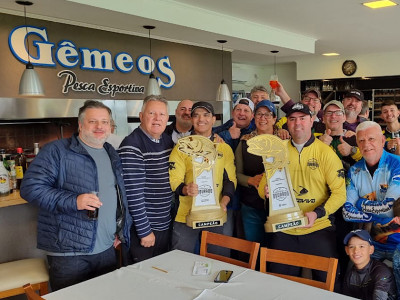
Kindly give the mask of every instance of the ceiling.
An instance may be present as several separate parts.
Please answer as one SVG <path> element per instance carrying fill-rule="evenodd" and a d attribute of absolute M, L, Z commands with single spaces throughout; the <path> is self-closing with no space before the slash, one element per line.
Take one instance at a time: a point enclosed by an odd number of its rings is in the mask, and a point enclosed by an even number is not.
<path fill-rule="evenodd" d="M 372 10 L 361 5 L 361 0 L 240 0 L 77 0 L 32 0 L 35 4 L 26 8 L 29 17 L 142 36 L 147 36 L 147 31 L 141 27 L 145 25 L 155 25 L 156 29 L 152 31 L 152 38 L 218 49 L 222 47 L 215 41 L 222 38 L 228 41 L 224 47 L 232 52 L 232 62 L 256 65 L 268 65 L 274 62 L 270 50 L 278 50 L 277 62 L 291 62 L 328 52 L 338 52 L 345 60 L 357 55 L 398 51 L 400 47 L 400 39 L 395 33 L 400 26 L 400 6 Z M 18 15 L 23 15 L 23 8 L 12 0 L 0 0 L 0 12 Z"/>

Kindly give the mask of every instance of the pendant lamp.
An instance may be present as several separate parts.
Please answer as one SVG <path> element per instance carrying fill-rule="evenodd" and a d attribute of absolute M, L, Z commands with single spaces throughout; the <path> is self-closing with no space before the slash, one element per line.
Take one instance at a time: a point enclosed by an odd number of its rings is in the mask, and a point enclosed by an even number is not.
<path fill-rule="evenodd" d="M 146 96 L 153 95 L 161 95 L 161 91 L 157 80 L 154 75 L 152 71 L 150 72 L 148 84 L 146 90 Z M 150 31 L 156 27 L 154 26 L 148 25 L 142 26 L 149 31 L 149 49 L 150 53 L 149 54 L 150 58 L 152 58 L 151 45 L 151 40 Z M 152 59 L 150 69 L 153 70 Z"/>
<path fill-rule="evenodd" d="M 39 77 L 30 61 L 30 47 L 29 38 L 27 24 L 26 10 L 26 6 L 31 6 L 33 3 L 29 1 L 16 1 L 17 4 L 24 6 L 24 16 L 26 32 L 28 57 L 28 62 L 20 80 L 19 89 L 19 94 L 23 96 L 40 96 L 44 95 L 44 91 Z"/>
<path fill-rule="evenodd" d="M 231 95 L 228 87 L 223 78 L 219 86 L 217 93 L 216 101 L 231 101 Z M 223 44 L 227 42 L 226 40 L 217 40 L 222 46 L 221 54 L 222 58 L 222 79 L 224 74 L 223 69 L 224 62 L 223 57 L 224 57 Z"/>
<path fill-rule="evenodd" d="M 278 104 L 280 100 L 278 96 L 275 93 L 275 89 L 279 87 L 278 82 L 278 77 L 276 73 L 276 54 L 280 51 L 276 50 L 272 50 L 270 51 L 273 55 L 274 53 L 274 73 L 271 75 L 270 80 L 270 85 L 271 89 L 270 96 L 270 101 L 274 103 L 274 104 Z"/>

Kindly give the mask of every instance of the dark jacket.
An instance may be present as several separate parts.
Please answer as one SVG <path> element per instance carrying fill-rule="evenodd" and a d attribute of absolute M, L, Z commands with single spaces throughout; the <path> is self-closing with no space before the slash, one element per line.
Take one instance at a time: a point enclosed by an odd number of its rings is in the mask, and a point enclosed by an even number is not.
<path fill-rule="evenodd" d="M 231 119 L 219 126 L 212 129 L 213 133 L 217 133 L 232 149 L 234 153 L 240 141 L 241 136 L 251 133 L 256 128 L 255 126 L 254 119 L 250 122 L 249 126 L 245 128 L 242 128 L 241 131 L 240 136 L 239 138 L 235 139 L 232 139 L 232 138 L 229 131 L 230 127 L 232 127 L 233 123 L 233 119 Z"/>
<path fill-rule="evenodd" d="M 21 187 L 21 197 L 28 201 L 40 207 L 38 219 L 38 248 L 48 251 L 61 253 L 70 252 L 80 252 L 89 253 L 94 249 L 97 226 L 97 222 L 87 218 L 86 210 L 77 210 L 77 198 L 80 194 L 87 193 L 94 190 L 98 190 L 98 180 L 96 164 L 84 147 L 78 142 L 77 135 L 73 135 L 71 138 L 59 140 L 48 144 L 42 149 L 31 164 L 24 177 Z M 127 209 L 127 202 L 122 173 L 122 166 L 118 154 L 110 144 L 105 143 L 104 147 L 109 155 L 112 166 L 121 196 L 116 214 L 117 229 L 116 233 L 121 240 L 129 245 L 129 232 L 132 221 Z"/>

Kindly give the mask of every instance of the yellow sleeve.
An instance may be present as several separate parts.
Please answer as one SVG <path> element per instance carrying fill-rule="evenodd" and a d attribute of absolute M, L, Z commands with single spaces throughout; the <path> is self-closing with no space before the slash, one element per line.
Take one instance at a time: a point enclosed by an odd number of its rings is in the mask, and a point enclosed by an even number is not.
<path fill-rule="evenodd" d="M 225 148 L 223 152 L 224 152 L 225 160 L 224 158 L 225 164 L 225 166 L 224 167 L 228 175 L 230 182 L 231 180 L 234 184 L 236 189 L 237 185 L 236 170 L 234 156 L 233 152 L 231 148 L 228 144 L 224 143 L 225 144 L 219 144 Z"/>
<path fill-rule="evenodd" d="M 345 172 L 341 161 L 334 151 L 330 148 L 329 155 L 325 155 L 324 164 L 324 175 L 328 186 L 330 191 L 330 197 L 325 201 L 324 207 L 326 212 L 326 216 L 330 215 L 342 207 L 346 200 Z"/>
<path fill-rule="evenodd" d="M 277 121 L 275 125 L 278 127 L 276 128 L 282 129 L 283 125 L 287 123 L 287 117 L 283 117 L 279 119 L 278 122 Z"/>
<path fill-rule="evenodd" d="M 169 173 L 170 183 L 172 191 L 174 191 L 178 188 L 180 184 L 185 182 L 186 165 L 181 152 L 179 151 L 177 146 L 175 146 L 172 151 L 170 155 L 169 162 Z"/>

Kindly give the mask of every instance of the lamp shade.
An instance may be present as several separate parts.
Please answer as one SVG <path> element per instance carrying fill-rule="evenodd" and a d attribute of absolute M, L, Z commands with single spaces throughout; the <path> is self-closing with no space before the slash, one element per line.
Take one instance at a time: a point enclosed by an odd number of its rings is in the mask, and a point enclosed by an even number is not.
<path fill-rule="evenodd" d="M 149 79 L 146 91 L 146 96 L 153 95 L 161 95 L 161 91 L 157 80 L 153 74 L 152 72 L 149 77 Z"/>
<path fill-rule="evenodd" d="M 20 82 L 19 89 L 19 93 L 20 95 L 29 96 L 39 96 L 44 95 L 44 91 L 39 77 L 35 70 L 34 69 L 32 63 L 27 63 L 26 68 L 23 73 Z"/>
<path fill-rule="evenodd" d="M 216 101 L 231 101 L 231 95 L 228 87 L 224 80 L 222 80 L 220 85 L 219 86 L 217 93 Z"/>

